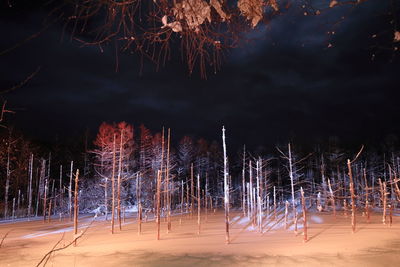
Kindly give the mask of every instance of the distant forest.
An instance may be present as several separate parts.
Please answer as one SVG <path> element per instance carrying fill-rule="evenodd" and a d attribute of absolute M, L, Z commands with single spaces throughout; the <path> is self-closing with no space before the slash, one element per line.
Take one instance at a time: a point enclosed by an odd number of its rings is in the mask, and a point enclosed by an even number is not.
<path fill-rule="evenodd" d="M 168 170 L 161 182 L 161 187 L 170 194 L 170 209 L 176 209 L 183 205 L 193 209 L 193 197 L 197 195 L 196 177 L 199 176 L 199 187 L 202 195 L 214 203 L 215 207 L 223 205 L 224 191 L 224 174 L 222 140 L 210 142 L 204 139 L 195 139 L 184 135 L 177 144 L 170 141 L 171 130 L 164 128 L 159 132 L 153 133 L 143 125 L 136 128 L 127 122 L 101 124 L 95 136 L 91 138 L 88 133 L 68 144 L 55 143 L 51 145 L 41 145 L 31 141 L 10 127 L 1 129 L 0 170 L 1 218 L 11 218 L 43 215 L 52 201 L 52 214 L 61 216 L 71 214 L 75 171 L 80 169 L 79 186 L 79 212 L 84 213 L 96 211 L 106 215 L 112 208 L 112 194 L 118 192 L 119 207 L 137 207 L 139 201 L 143 208 L 151 210 L 155 207 L 155 197 L 157 189 L 157 173 L 161 170 Z M 263 203 L 275 196 L 280 203 L 291 197 L 291 175 L 294 183 L 294 194 L 298 195 L 302 186 L 308 196 L 321 197 L 321 203 L 329 203 L 329 190 L 333 191 L 337 199 L 345 199 L 349 197 L 347 159 L 353 159 L 361 146 L 348 150 L 343 149 L 336 138 L 329 138 L 326 143 L 315 145 L 313 150 L 301 148 L 301 144 L 290 144 L 290 152 L 287 144 L 278 145 L 268 153 L 248 151 L 245 146 L 236 153 L 228 153 L 230 205 L 238 208 L 243 207 L 248 192 L 247 183 L 252 188 L 256 186 L 256 176 L 260 179 Z M 356 189 L 362 202 L 361 194 L 370 189 L 371 204 L 379 200 L 379 180 L 388 182 L 390 199 L 400 199 L 400 192 L 397 185 L 400 169 L 400 155 L 398 150 L 398 139 L 394 136 L 388 136 L 378 148 L 365 147 L 352 166 Z M 228 130 L 228 137 L 235 134 Z M 287 161 L 289 151 L 291 162 Z M 226 149 L 229 151 L 229 140 Z"/>

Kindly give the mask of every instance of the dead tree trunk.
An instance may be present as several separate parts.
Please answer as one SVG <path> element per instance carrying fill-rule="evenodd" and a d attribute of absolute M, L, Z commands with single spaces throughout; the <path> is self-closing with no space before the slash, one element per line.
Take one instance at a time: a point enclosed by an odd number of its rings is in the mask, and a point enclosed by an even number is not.
<path fill-rule="evenodd" d="M 108 179 L 106 176 L 105 180 L 104 187 L 105 192 L 104 190 L 104 197 L 105 213 L 105 219 L 107 222 L 108 218 Z"/>
<path fill-rule="evenodd" d="M 285 203 L 285 218 L 284 216 L 285 224 L 285 229 L 288 229 L 288 211 L 290 203 L 286 200 Z"/>
<path fill-rule="evenodd" d="M 111 226 L 111 230 L 112 234 L 114 234 L 115 216 L 115 178 L 116 152 L 116 136 L 114 133 L 113 142 L 113 154 L 112 171 L 112 175 L 111 179 L 112 185 L 112 191 L 111 189 L 112 195 L 112 205 Z"/>
<path fill-rule="evenodd" d="M 37 190 L 36 200 L 35 217 L 39 216 L 38 215 L 39 208 L 39 204 L 41 197 L 41 192 L 42 178 L 41 171 L 39 175 L 39 168 L 37 168 L 36 178 Z"/>
<path fill-rule="evenodd" d="M 160 224 L 161 220 L 160 216 L 161 200 L 161 179 L 161 173 L 162 172 L 158 171 L 157 176 L 157 186 L 156 203 L 156 213 L 157 235 L 157 240 L 161 239 L 160 238 Z"/>
<path fill-rule="evenodd" d="M 258 159 L 256 162 L 256 182 L 257 182 L 256 186 L 257 204 L 257 219 L 258 229 L 261 234 L 262 230 L 262 213 L 260 189 L 260 162 Z"/>
<path fill-rule="evenodd" d="M 121 178 L 122 168 L 123 148 L 123 130 L 121 130 L 120 137 L 119 159 L 118 167 L 117 186 L 117 213 L 119 226 L 119 230 L 122 230 L 121 213 Z"/>
<path fill-rule="evenodd" d="M 348 209 L 347 208 L 347 201 L 345 198 L 343 201 L 343 205 L 344 215 L 347 219 L 348 215 L 348 212 L 347 214 Z"/>
<path fill-rule="evenodd" d="M 181 213 L 180 218 L 179 224 L 181 225 L 183 216 L 183 212 L 184 198 L 184 183 L 182 179 L 181 184 L 181 198 L 180 213 Z"/>
<path fill-rule="evenodd" d="M 43 211 L 43 222 L 47 221 L 46 220 L 47 203 L 47 197 L 48 185 L 48 181 L 47 179 L 45 180 L 44 195 Z"/>
<path fill-rule="evenodd" d="M 14 196 L 12 203 L 12 216 L 11 217 L 14 222 L 15 218 L 15 198 Z"/>
<path fill-rule="evenodd" d="M 302 206 L 304 226 L 304 237 L 303 241 L 306 242 L 307 242 L 308 239 L 307 234 L 307 221 L 306 206 L 304 194 L 303 188 L 301 186 L 301 192 Z"/>
<path fill-rule="evenodd" d="M 58 206 L 59 204 L 60 214 L 59 212 L 60 219 L 61 221 L 63 206 L 63 201 L 62 184 L 62 165 L 60 165 L 60 169 L 59 184 L 59 198 L 58 196 L 59 201 Z"/>
<path fill-rule="evenodd" d="M 74 239 L 75 239 L 78 233 L 78 212 L 79 208 L 78 201 L 79 188 L 78 184 L 79 180 L 79 169 L 77 169 L 75 177 L 75 181 L 74 196 Z M 76 245 L 76 240 L 75 240 L 74 245 L 75 247 Z"/>
<path fill-rule="evenodd" d="M 327 190 L 325 174 L 325 168 L 324 159 L 322 155 L 321 160 L 321 172 L 322 182 L 323 194 L 324 202 L 323 209 L 326 210 L 327 208 L 327 198 L 328 198 L 327 194 Z"/>
<path fill-rule="evenodd" d="M 51 198 L 49 202 L 48 215 L 48 223 L 52 222 L 51 221 L 51 217 L 52 205 L 52 200 Z"/>
<path fill-rule="evenodd" d="M 228 172 L 227 159 L 226 152 L 225 133 L 225 129 L 223 126 L 222 131 L 223 146 L 224 164 L 224 201 L 225 213 L 225 217 L 226 243 L 228 244 L 230 243 L 229 228 L 229 196 L 228 177 Z"/>
<path fill-rule="evenodd" d="M 142 213 L 141 201 L 140 179 L 139 173 L 137 174 L 136 183 L 136 188 L 137 208 L 137 212 L 138 230 L 138 235 L 142 234 L 141 233 L 142 216 L 141 212 Z"/>
<path fill-rule="evenodd" d="M 10 133 L 8 141 L 7 151 L 7 155 L 6 174 L 6 178 L 5 193 L 4 198 L 5 196 L 4 209 L 4 219 L 7 219 L 8 213 L 8 200 L 10 180 L 11 174 L 10 165 L 10 161 L 11 137 L 11 133 Z"/>
<path fill-rule="evenodd" d="M 190 217 L 191 219 L 193 215 L 194 203 L 194 177 L 193 166 L 193 162 L 191 165 L 191 190 L 190 194 L 191 198 L 190 213 Z"/>
<path fill-rule="evenodd" d="M 70 168 L 70 173 L 69 190 L 68 194 L 69 200 L 69 216 L 71 220 L 72 218 L 72 185 L 73 169 L 73 161 L 71 161 Z"/>
<path fill-rule="evenodd" d="M 250 183 L 248 182 L 246 183 L 247 193 L 247 217 L 248 217 L 250 221 L 251 219 L 251 200 L 250 195 L 251 197 L 250 188 Z"/>
<path fill-rule="evenodd" d="M 205 221 L 207 224 L 208 216 L 208 174 L 206 171 L 206 177 L 205 192 Z"/>
<path fill-rule="evenodd" d="M 198 224 L 198 234 L 200 234 L 201 226 L 201 202 L 200 185 L 200 176 L 201 175 L 197 174 L 197 196 L 198 204 L 197 202 L 198 208 L 197 206 L 198 212 L 198 218 L 197 220 Z"/>
<path fill-rule="evenodd" d="M 332 189 L 332 186 L 330 182 L 330 179 L 328 179 L 328 184 L 330 195 L 333 211 L 334 218 L 336 218 L 336 206 L 334 193 Z"/>
<path fill-rule="evenodd" d="M 369 203 L 369 191 L 367 179 L 366 174 L 366 170 L 364 167 L 363 172 L 364 179 L 365 185 L 365 212 L 367 219 L 368 224 L 370 221 Z"/>
<path fill-rule="evenodd" d="M 295 198 L 294 183 L 293 167 L 292 160 L 291 147 L 289 142 L 288 147 L 288 151 L 289 169 L 289 174 L 291 182 L 291 186 L 292 202 L 292 207 L 294 223 L 295 229 L 294 227 L 294 232 L 297 233 L 297 214 Z"/>
<path fill-rule="evenodd" d="M 32 186 L 33 168 L 33 154 L 31 154 L 29 165 L 29 186 L 28 209 L 28 220 L 30 220 L 32 209 Z"/>
<path fill-rule="evenodd" d="M 277 218 L 277 210 L 276 195 L 276 188 L 274 185 L 273 190 L 273 195 L 274 205 L 273 203 L 274 207 L 274 219 L 276 222 Z"/>
<path fill-rule="evenodd" d="M 356 229 L 356 198 L 355 194 L 353 177 L 352 172 L 351 163 L 349 159 L 348 159 L 347 163 L 348 169 L 348 173 L 350 181 L 350 190 L 352 206 L 352 218 L 351 222 L 352 228 L 352 233 L 355 233 Z"/>
<path fill-rule="evenodd" d="M 252 172 L 252 162 L 250 159 L 249 164 L 249 180 L 250 198 L 250 215 L 249 217 L 251 220 L 254 227 L 254 203 L 253 198 L 254 200 L 253 192 L 253 188 L 252 179 L 253 181 Z"/>
<path fill-rule="evenodd" d="M 190 203 L 189 192 L 189 184 L 188 184 L 189 182 L 187 178 L 186 189 L 186 212 L 188 216 L 190 211 L 189 208 Z"/>
<path fill-rule="evenodd" d="M 243 157 L 242 175 L 242 206 L 243 216 L 246 216 L 246 198 L 245 191 L 246 193 L 245 180 L 245 148 L 244 146 Z"/>
<path fill-rule="evenodd" d="M 386 215 L 387 201 L 386 182 L 382 182 L 380 178 L 379 180 L 381 196 L 381 200 L 383 204 L 382 222 L 384 224 L 386 224 Z"/>
<path fill-rule="evenodd" d="M 170 186 L 169 179 L 170 157 L 170 128 L 168 129 L 167 152 L 166 172 L 166 198 L 167 218 L 167 232 L 168 234 L 170 230 L 171 232 L 171 205 Z"/>
<path fill-rule="evenodd" d="M 162 202 L 161 193 L 162 193 L 161 190 L 162 180 L 163 174 L 165 178 L 164 169 L 164 159 L 165 141 L 165 135 L 164 126 L 162 129 L 162 137 L 161 141 L 162 145 L 161 150 L 161 169 L 160 173 L 161 177 L 160 187 L 160 219 L 161 217 L 161 212 L 163 212 L 162 207 L 162 205 L 161 200 Z M 164 191 L 165 193 L 165 190 Z"/>
<path fill-rule="evenodd" d="M 19 217 L 20 209 L 20 203 L 21 195 L 21 191 L 19 188 L 18 192 L 17 203 L 16 215 L 17 219 Z"/>

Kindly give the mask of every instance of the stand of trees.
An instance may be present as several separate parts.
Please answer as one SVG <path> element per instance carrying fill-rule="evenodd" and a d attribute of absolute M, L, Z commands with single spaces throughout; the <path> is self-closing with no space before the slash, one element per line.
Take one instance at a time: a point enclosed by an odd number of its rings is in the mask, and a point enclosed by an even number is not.
<path fill-rule="evenodd" d="M 382 212 L 382 223 L 392 224 L 391 217 L 400 200 L 400 153 L 394 149 L 394 145 L 386 146 L 382 152 L 366 148 L 347 152 L 331 141 L 327 146 L 319 146 L 309 153 L 304 153 L 293 144 L 278 146 L 268 155 L 256 155 L 245 149 L 239 152 L 237 161 L 229 160 L 229 142 L 224 129 L 221 143 L 214 142 L 210 144 L 203 139 L 195 140 L 185 135 L 176 145 L 171 140 L 172 130 L 163 128 L 161 133 L 153 133 L 143 125 L 136 129 L 125 121 L 114 124 L 102 123 L 92 145 L 83 145 L 87 148 L 71 158 L 61 156 L 62 150 L 56 147 L 49 151 L 44 152 L 10 128 L 2 132 L 0 162 L 0 174 L 1 218 L 6 219 L 41 216 L 45 221 L 55 217 L 78 221 L 78 213 L 93 213 L 105 215 L 105 220 L 111 220 L 113 233 L 116 225 L 121 230 L 125 212 L 133 212 L 141 221 L 149 216 L 155 216 L 158 225 L 157 238 L 161 238 L 159 225 L 163 217 L 168 224 L 168 231 L 172 230 L 171 215 L 186 213 L 191 217 L 197 213 L 198 233 L 201 234 L 201 225 L 210 210 L 224 207 L 226 222 L 226 242 L 229 243 L 229 210 L 240 210 L 260 233 L 264 231 L 265 220 L 285 220 L 286 227 L 292 226 L 297 235 L 299 222 L 304 224 L 305 241 L 307 241 L 306 228 L 307 212 L 310 208 L 320 212 L 329 211 L 335 217 L 339 215 L 349 216 L 349 226 L 356 233 L 358 216 L 363 213 L 368 222 L 372 208 L 379 208 Z M 85 170 L 80 176 L 77 169 Z M 142 230 L 139 223 L 138 234 Z"/>

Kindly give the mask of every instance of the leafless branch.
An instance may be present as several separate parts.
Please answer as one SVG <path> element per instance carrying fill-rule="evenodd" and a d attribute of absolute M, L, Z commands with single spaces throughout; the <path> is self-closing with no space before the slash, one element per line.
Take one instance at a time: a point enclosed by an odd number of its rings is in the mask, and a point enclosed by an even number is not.
<path fill-rule="evenodd" d="M 75 242 L 83 236 L 93 223 L 97 217 L 97 215 L 95 215 L 91 222 L 89 224 L 79 235 L 75 236 L 73 240 L 71 241 L 66 245 L 62 247 L 58 248 L 56 248 L 59 243 L 60 243 L 64 236 L 65 232 L 64 233 L 62 237 L 53 247 L 49 252 L 47 252 L 36 266 L 37 267 L 39 267 L 43 262 L 43 267 L 45 266 L 52 253 L 60 251 L 69 247 L 74 244 L 75 244 Z"/>
<path fill-rule="evenodd" d="M 41 70 L 41 66 L 38 66 L 37 69 L 21 82 L 8 89 L 3 89 L 5 90 L 0 91 L 0 94 L 4 94 L 14 90 L 22 87 L 27 83 Z"/>
<path fill-rule="evenodd" d="M 353 164 L 351 163 L 355 162 L 362 152 L 364 148 L 364 146 L 363 144 L 356 156 L 350 163 Z"/>
<path fill-rule="evenodd" d="M 3 237 L 0 243 L 0 249 L 4 241 L 11 231 L 15 229 L 11 229 L 7 232 L 6 233 Z"/>

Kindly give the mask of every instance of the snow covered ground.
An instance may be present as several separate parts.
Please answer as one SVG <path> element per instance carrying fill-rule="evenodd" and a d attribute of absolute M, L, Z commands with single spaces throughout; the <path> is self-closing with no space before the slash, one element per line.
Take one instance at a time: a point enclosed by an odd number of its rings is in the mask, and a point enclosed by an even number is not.
<path fill-rule="evenodd" d="M 298 219 L 298 234 L 294 233 L 292 224 L 285 230 L 283 210 L 279 210 L 276 221 L 272 213 L 262 221 L 262 231 L 240 212 L 233 212 L 231 216 L 231 244 L 225 245 L 223 212 L 208 213 L 207 222 L 203 212 L 200 236 L 197 232 L 197 216 L 191 217 L 187 214 L 174 216 L 172 220 L 172 232 L 166 233 L 166 222 L 162 220 L 161 240 L 156 240 L 156 226 L 154 221 L 150 220 L 142 225 L 142 234 L 138 235 L 136 218 L 129 213 L 120 231 L 117 223 L 115 234 L 110 234 L 110 221 L 105 221 L 104 216 L 96 218 L 86 233 L 79 239 L 76 247 L 72 246 L 54 253 L 47 262 L 47 266 L 187 266 L 195 265 L 208 266 L 364 266 L 397 266 L 400 261 L 400 217 L 395 217 L 392 227 L 381 224 L 381 214 L 374 214 L 369 224 L 360 212 L 357 217 L 357 230 L 355 234 L 351 233 L 350 217 L 344 217 L 342 212 L 338 212 L 336 220 L 331 213 L 308 213 L 308 243 L 303 243 L 302 229 L 303 225 L 302 219 Z M 72 222 L 67 219 L 60 221 L 54 218 L 50 223 L 36 220 L 0 224 L 0 240 L 9 231 L 0 249 L 0 266 L 35 266 L 45 254 L 59 242 L 57 249 L 66 245 L 73 239 Z M 92 221 L 93 216 L 85 216 L 80 219 L 80 231 L 84 230 Z"/>

